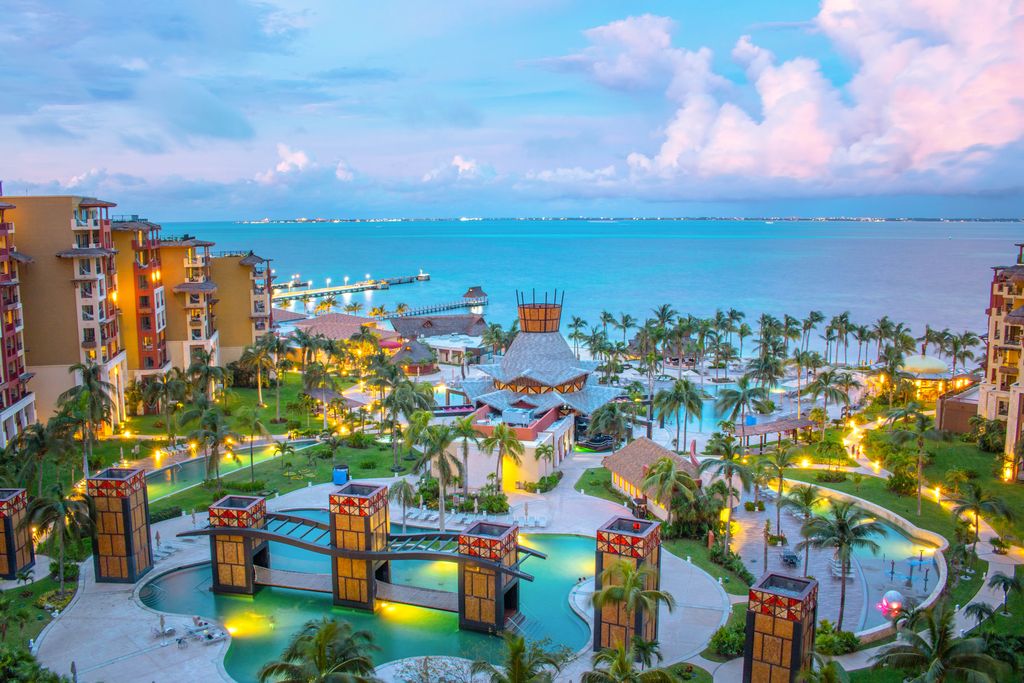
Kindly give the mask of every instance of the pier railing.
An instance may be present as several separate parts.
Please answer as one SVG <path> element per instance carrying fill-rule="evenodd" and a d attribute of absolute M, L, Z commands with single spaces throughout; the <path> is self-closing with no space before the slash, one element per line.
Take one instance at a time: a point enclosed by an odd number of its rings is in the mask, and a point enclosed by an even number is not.
<path fill-rule="evenodd" d="M 477 297 L 475 298 L 465 298 L 450 302 L 408 309 L 399 314 L 390 314 L 385 317 L 405 317 L 427 315 L 450 310 L 488 305 L 488 297 Z"/>

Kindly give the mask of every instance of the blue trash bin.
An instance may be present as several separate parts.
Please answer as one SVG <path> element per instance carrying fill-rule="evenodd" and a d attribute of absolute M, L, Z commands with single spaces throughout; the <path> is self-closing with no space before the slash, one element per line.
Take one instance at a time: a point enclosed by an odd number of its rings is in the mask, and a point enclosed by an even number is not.
<path fill-rule="evenodd" d="M 336 485 L 342 485 L 348 482 L 349 478 L 349 470 L 347 465 L 338 465 L 333 468 L 333 483 Z"/>

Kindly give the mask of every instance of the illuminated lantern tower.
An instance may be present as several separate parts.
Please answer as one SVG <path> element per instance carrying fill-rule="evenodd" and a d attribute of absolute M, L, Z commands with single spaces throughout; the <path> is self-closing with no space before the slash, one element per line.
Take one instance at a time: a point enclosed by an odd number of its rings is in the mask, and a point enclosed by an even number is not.
<path fill-rule="evenodd" d="M 519 577 L 500 571 L 491 566 L 469 561 L 460 563 L 458 583 L 460 628 L 492 633 L 503 631 L 507 617 L 518 610 L 519 600 Z M 518 525 L 477 521 L 458 536 L 458 553 L 463 556 L 480 558 L 509 567 L 516 567 L 518 560 Z"/>
<path fill-rule="evenodd" d="M 153 562 L 151 545 L 147 490 L 144 469 L 107 468 L 87 479 L 87 495 L 92 499 L 95 510 L 93 539 L 93 556 L 97 582 L 113 582 L 134 583 L 152 568 Z"/>
<path fill-rule="evenodd" d="M 336 548 L 357 551 L 383 551 L 387 549 L 390 525 L 388 502 L 388 490 L 386 486 L 349 482 L 329 495 L 331 545 Z M 347 557 L 333 557 L 332 562 L 332 584 L 335 604 L 374 611 L 376 593 L 375 578 L 387 579 L 389 572 L 387 561 L 355 559 Z"/>
<path fill-rule="evenodd" d="M 763 576 L 750 588 L 746 622 L 743 677 L 744 683 L 793 683 L 802 668 L 810 665 L 814 645 L 818 584 L 814 579 L 798 578 L 769 572 Z"/>
<path fill-rule="evenodd" d="M 647 589 L 656 590 L 660 588 L 660 528 L 658 522 L 623 516 L 613 518 L 597 530 L 595 592 L 604 588 L 602 575 L 605 570 L 621 560 L 635 567 L 649 567 L 655 570 L 647 579 Z M 635 635 L 649 641 L 657 640 L 658 628 L 658 613 L 639 608 L 630 616 L 622 605 L 609 604 L 600 610 L 594 610 L 594 651 L 624 643 L 629 644 Z"/>
<path fill-rule="evenodd" d="M 0 579 L 16 579 L 19 571 L 33 566 L 35 561 L 34 550 L 31 535 L 31 530 L 26 522 L 27 512 L 27 494 L 25 489 L 0 489 Z"/>
<path fill-rule="evenodd" d="M 218 593 L 252 594 L 256 591 L 255 576 L 255 563 L 268 567 L 269 553 L 268 542 L 241 535 L 218 534 L 210 536 L 212 564 L 212 591 Z M 265 527 L 266 505 L 264 497 L 229 495 L 219 500 L 209 507 L 209 525 L 213 527 L 246 529 L 261 529 Z"/>

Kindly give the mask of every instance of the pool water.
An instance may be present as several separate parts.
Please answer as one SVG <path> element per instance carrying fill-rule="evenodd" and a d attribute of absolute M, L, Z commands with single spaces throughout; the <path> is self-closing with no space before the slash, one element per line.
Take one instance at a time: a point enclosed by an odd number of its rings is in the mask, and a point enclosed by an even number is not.
<path fill-rule="evenodd" d="M 700 417 L 690 413 L 687 418 L 687 431 L 705 434 L 717 431 L 719 422 L 729 417 L 725 411 L 719 411 L 715 405 L 719 394 L 722 390 L 736 387 L 735 383 L 715 383 L 706 380 L 703 387 L 704 392 L 710 397 L 703 401 L 702 413 Z M 775 403 L 777 410 L 773 415 L 748 415 L 747 420 L 750 425 L 775 420 L 781 415 L 796 414 L 796 402 L 788 397 L 783 393 L 770 393 L 769 398 Z M 683 413 L 667 418 L 664 426 L 674 435 L 676 421 L 682 417 Z M 739 424 L 739 415 L 735 420 Z M 805 401 L 806 406 L 810 401 Z"/>
<path fill-rule="evenodd" d="M 213 618 L 233 630 L 232 644 L 225 658 L 225 669 L 238 682 L 256 681 L 258 668 L 278 654 L 305 622 L 327 616 L 347 620 L 356 628 L 371 631 L 380 650 L 373 655 L 377 663 L 418 655 L 451 655 L 496 661 L 503 650 L 501 638 L 458 629 L 458 614 L 399 604 L 381 604 L 375 614 L 334 606 L 330 594 L 264 587 L 254 596 L 229 596 L 210 593 L 211 573 L 208 562 L 157 577 L 141 588 L 140 599 L 148 606 L 162 611 Z M 550 638 L 552 642 L 577 650 L 589 641 L 589 628 L 570 608 L 567 597 L 579 576 L 594 576 L 594 539 L 565 535 L 523 535 L 521 543 L 548 555 L 548 559 L 530 558 L 523 565 L 523 570 L 535 576 L 534 582 L 521 582 L 520 610 L 525 618 L 521 628 L 529 639 Z M 423 561 L 392 562 L 392 582 L 445 590 L 456 589 L 456 563 Z M 329 558 L 279 543 L 270 543 L 271 567 L 308 572 L 329 573 Z M 325 511 L 291 512 L 312 518 L 326 519 Z"/>
<path fill-rule="evenodd" d="M 154 501 L 204 481 L 206 469 L 206 456 L 201 456 L 181 463 L 147 473 L 146 478 L 150 503 Z M 222 455 L 220 470 L 222 476 L 240 469 L 249 468 L 249 452 L 247 447 L 241 446 L 235 452 L 238 457 L 238 461 L 227 459 Z M 274 457 L 274 445 L 255 447 L 253 454 L 253 463 L 258 464 Z M 297 451 L 312 445 L 313 441 L 295 443 Z M 295 459 L 294 455 L 289 459 Z"/>

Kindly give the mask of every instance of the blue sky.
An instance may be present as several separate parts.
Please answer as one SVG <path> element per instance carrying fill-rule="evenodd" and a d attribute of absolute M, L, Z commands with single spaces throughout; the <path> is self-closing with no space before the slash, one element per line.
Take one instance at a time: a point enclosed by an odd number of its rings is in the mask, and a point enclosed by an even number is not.
<path fill-rule="evenodd" d="M 85 0 L 74 2 L 8 1 L 0 47 L 0 129 L 4 142 L 0 173 L 6 194 L 66 192 L 97 194 L 118 202 L 121 208 L 163 220 L 313 216 L 710 215 L 818 214 L 1020 216 L 1024 110 L 1018 75 L 1024 71 L 1024 8 L 1011 0 L 889 0 L 604 2 L 241 2 L 234 0 L 162 3 Z"/>

